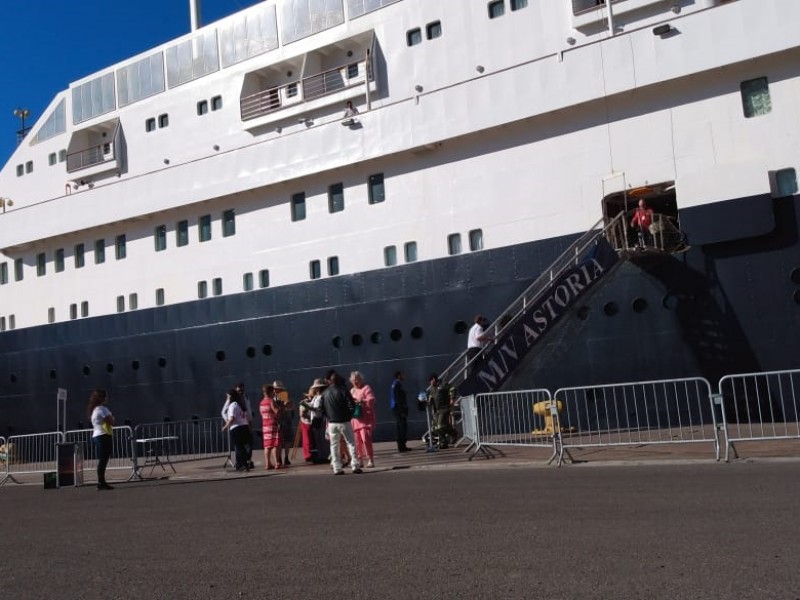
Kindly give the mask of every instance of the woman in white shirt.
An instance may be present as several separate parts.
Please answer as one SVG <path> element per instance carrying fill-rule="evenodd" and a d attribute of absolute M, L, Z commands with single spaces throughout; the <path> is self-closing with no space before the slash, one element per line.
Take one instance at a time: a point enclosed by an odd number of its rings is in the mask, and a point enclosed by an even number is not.
<path fill-rule="evenodd" d="M 244 402 L 237 390 L 233 389 L 228 392 L 231 400 L 228 409 L 226 422 L 222 429 L 223 431 L 230 429 L 230 434 L 235 450 L 235 469 L 238 471 L 244 470 L 249 471 L 250 436 L 249 421 L 244 406 Z"/>
<path fill-rule="evenodd" d="M 108 393 L 102 389 L 97 389 L 92 392 L 89 400 L 87 411 L 90 417 L 93 429 L 92 438 L 98 460 L 97 467 L 97 490 L 112 490 L 113 488 L 106 482 L 105 475 L 106 468 L 112 453 L 113 445 L 113 429 L 114 419 L 112 414 L 106 405 L 108 401 Z"/>

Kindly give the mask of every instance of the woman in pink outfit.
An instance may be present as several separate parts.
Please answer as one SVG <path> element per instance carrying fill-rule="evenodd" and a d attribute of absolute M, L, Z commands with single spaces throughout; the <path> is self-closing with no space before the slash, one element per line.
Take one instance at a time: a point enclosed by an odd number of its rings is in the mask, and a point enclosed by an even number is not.
<path fill-rule="evenodd" d="M 351 372 L 350 380 L 352 385 L 351 394 L 356 403 L 356 406 L 360 406 L 360 414 L 358 418 L 353 418 L 351 422 L 354 433 L 359 462 L 369 468 L 374 467 L 372 438 L 376 421 L 375 410 L 375 396 L 371 387 L 365 383 L 363 376 L 359 371 Z"/>
<path fill-rule="evenodd" d="M 279 426 L 280 408 L 275 396 L 275 388 L 271 385 L 266 384 L 262 386 L 263 398 L 259 405 L 259 409 L 262 420 L 262 434 L 264 453 L 264 469 L 279 469 L 281 466 L 279 461 L 278 450 L 281 446 L 281 439 Z"/>

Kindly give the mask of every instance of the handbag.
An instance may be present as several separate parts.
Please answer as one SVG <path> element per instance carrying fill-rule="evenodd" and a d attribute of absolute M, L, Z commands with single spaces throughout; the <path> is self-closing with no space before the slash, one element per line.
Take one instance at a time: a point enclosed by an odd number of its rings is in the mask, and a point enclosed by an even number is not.
<path fill-rule="evenodd" d="M 353 412 L 353 418 L 359 419 L 361 417 L 362 411 L 362 407 L 361 403 L 356 403 Z"/>

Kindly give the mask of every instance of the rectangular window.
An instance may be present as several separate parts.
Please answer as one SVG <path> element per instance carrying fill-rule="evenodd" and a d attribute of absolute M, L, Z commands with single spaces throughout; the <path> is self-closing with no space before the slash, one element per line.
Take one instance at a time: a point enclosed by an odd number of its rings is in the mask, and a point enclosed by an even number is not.
<path fill-rule="evenodd" d="M 254 278 L 252 272 L 248 272 L 243 274 L 243 291 L 247 292 L 248 291 L 252 291 L 254 288 Z"/>
<path fill-rule="evenodd" d="M 208 287 L 206 281 L 199 281 L 197 285 L 198 289 L 198 298 L 203 299 L 207 297 L 208 293 Z"/>
<path fill-rule="evenodd" d="M 385 198 L 384 176 L 382 172 L 377 174 L 370 175 L 368 179 L 368 192 L 369 204 L 375 204 L 383 202 Z"/>
<path fill-rule="evenodd" d="M 155 301 L 157 306 L 163 306 L 165 303 L 165 292 L 164 288 L 157 288 L 155 294 Z"/>
<path fill-rule="evenodd" d="M 741 83 L 741 92 L 744 115 L 747 118 L 765 115 L 771 112 L 771 100 L 768 81 L 766 77 L 755 78 Z"/>
<path fill-rule="evenodd" d="M 197 103 L 197 115 L 200 116 L 204 115 L 208 113 L 208 101 L 204 100 L 203 100 Z"/>
<path fill-rule="evenodd" d="M 204 215 L 199 218 L 199 242 L 205 242 L 211 240 L 211 215 Z"/>
<path fill-rule="evenodd" d="M 393 266 L 397 264 L 397 251 L 395 246 L 388 246 L 384 248 L 384 262 L 385 266 Z"/>
<path fill-rule="evenodd" d="M 54 257 L 54 264 L 55 272 L 63 272 L 65 268 L 65 250 L 62 248 L 55 250 Z"/>
<path fill-rule="evenodd" d="M 519 10 L 528 6 L 528 0 L 510 0 L 510 7 L 512 11 L 514 11 Z"/>
<path fill-rule="evenodd" d="M 441 37 L 442 33 L 442 26 L 440 21 L 436 21 L 426 25 L 426 35 L 428 40 L 430 40 Z"/>
<path fill-rule="evenodd" d="M 11 330 L 15 329 L 15 315 L 9 315 L 8 320 L 8 325 Z"/>
<path fill-rule="evenodd" d="M 418 260 L 417 247 L 417 242 L 412 241 L 406 243 L 404 249 L 405 262 L 409 263 L 411 262 L 415 262 Z"/>
<path fill-rule="evenodd" d="M 212 97 L 211 102 L 211 107 L 212 111 L 216 111 L 221 109 L 223 105 L 222 96 L 219 95 L 217 96 Z"/>
<path fill-rule="evenodd" d="M 188 226 L 188 220 L 183 220 L 176 223 L 175 233 L 176 241 L 176 246 L 180 247 L 188 245 L 189 241 Z"/>
<path fill-rule="evenodd" d="M 328 258 L 327 262 L 328 274 L 330 276 L 335 276 L 339 274 L 339 260 L 337 256 L 333 256 Z"/>
<path fill-rule="evenodd" d="M 77 319 L 77 304 L 71 304 L 70 307 L 70 319 L 75 320 L 73 319 Z"/>
<path fill-rule="evenodd" d="M 4 285 L 8 283 L 8 262 L 4 262 L 0 264 L 0 285 Z"/>
<path fill-rule="evenodd" d="M 221 278 L 214 278 L 212 282 L 213 290 L 213 295 L 216 296 L 222 295 L 223 291 L 222 280 Z"/>
<path fill-rule="evenodd" d="M 24 175 L 24 165 L 20 164 L 16 166 L 16 173 L 17 177 L 20 177 Z"/>
<path fill-rule="evenodd" d="M 312 280 L 321 278 L 321 266 L 319 260 L 314 260 L 309 263 L 309 275 Z"/>
<path fill-rule="evenodd" d="M 59 162 L 65 162 L 67 157 L 67 153 L 66 149 L 63 149 L 59 151 L 58 158 Z"/>
<path fill-rule="evenodd" d="M 774 175 L 775 181 L 776 197 L 787 197 L 798 193 L 798 185 L 796 172 L 794 168 L 787 168 L 776 171 Z"/>
<path fill-rule="evenodd" d="M 7 317 L 3 316 L 1 317 L 0 318 L 0 331 L 5 331 L 6 329 L 6 318 Z"/>
<path fill-rule="evenodd" d="M 288 98 L 292 98 L 297 96 L 298 92 L 298 88 L 297 83 L 291 83 L 286 86 L 286 94 Z"/>
<path fill-rule="evenodd" d="M 81 243 L 74 246 L 74 258 L 75 268 L 82 268 L 85 264 L 85 249 L 84 244 Z"/>
<path fill-rule="evenodd" d="M 159 128 L 164 128 L 169 126 L 169 117 L 167 113 L 159 115 L 158 120 L 158 124 Z"/>
<path fill-rule="evenodd" d="M 483 237 L 481 229 L 476 229 L 469 232 L 469 239 L 470 251 L 477 251 L 483 249 Z"/>
<path fill-rule="evenodd" d="M 121 313 L 125 311 L 125 299 L 124 295 L 119 295 L 121 296 L 117 296 L 116 302 L 117 308 L 117 313 Z"/>
<path fill-rule="evenodd" d="M 25 170 L 27 174 L 32 173 L 33 169 L 33 162 L 31 161 L 27 161 L 25 164 Z"/>
<path fill-rule="evenodd" d="M 137 310 L 138 308 L 138 294 L 136 293 L 131 293 L 128 298 L 129 304 L 129 309 L 132 310 Z"/>
<path fill-rule="evenodd" d="M 41 277 L 42 276 L 46 275 L 46 253 L 39 253 L 36 258 L 37 268 L 37 276 Z"/>
<path fill-rule="evenodd" d="M 328 190 L 329 212 L 334 213 L 339 212 L 344 210 L 344 206 L 343 183 L 337 183 L 329 186 Z"/>
<path fill-rule="evenodd" d="M 145 128 L 146 132 L 151 132 L 156 130 L 156 122 L 155 118 L 147 118 L 145 124 Z"/>
<path fill-rule="evenodd" d="M 52 166 L 57 164 L 57 157 L 56 153 L 50 153 L 48 156 L 48 162 L 49 166 Z"/>
<path fill-rule="evenodd" d="M 236 231 L 235 214 L 235 210 L 231 209 L 223 212 L 222 221 L 222 233 L 223 237 L 229 237 L 235 235 Z"/>
<path fill-rule="evenodd" d="M 448 245 L 448 253 L 451 255 L 456 255 L 462 252 L 461 240 L 461 236 L 459 233 L 455 233 L 449 235 L 447 239 Z"/>
<path fill-rule="evenodd" d="M 359 77 L 359 67 L 358 63 L 352 63 L 347 66 L 347 78 L 352 79 Z"/>
<path fill-rule="evenodd" d="M 264 269 L 259 272 L 259 284 L 260 288 L 266 288 L 270 286 L 270 273 L 268 269 Z"/>
<path fill-rule="evenodd" d="M 84 301 L 82 302 L 81 303 L 81 317 L 88 317 L 89 315 L 89 305 L 88 301 Z"/>
<path fill-rule="evenodd" d="M 156 252 L 164 251 L 167 247 L 167 230 L 165 225 L 160 225 L 154 228 L 154 244 Z"/>
<path fill-rule="evenodd" d="M 115 243 L 115 256 L 117 260 L 121 260 L 126 258 L 127 253 L 126 248 L 126 234 L 121 234 L 116 236 Z"/>
<path fill-rule="evenodd" d="M 420 44 L 422 41 L 422 34 L 420 28 L 415 28 L 407 31 L 407 46 L 414 46 Z"/>
<path fill-rule="evenodd" d="M 494 0 L 488 4 L 488 14 L 490 19 L 497 18 L 503 16 L 505 11 L 504 0 Z"/>
<path fill-rule="evenodd" d="M 48 323 L 54 323 L 56 318 L 55 313 L 55 308 L 51 306 L 48 310 Z"/>
<path fill-rule="evenodd" d="M 305 193 L 301 192 L 292 195 L 290 204 L 291 208 L 291 218 L 292 222 L 306 219 L 306 210 Z"/>
<path fill-rule="evenodd" d="M 17 258 L 14 262 L 15 281 L 22 281 L 24 274 L 24 264 L 22 258 Z"/>
<path fill-rule="evenodd" d="M 105 262 L 105 239 L 95 240 L 94 248 L 95 258 L 95 264 L 101 264 Z"/>

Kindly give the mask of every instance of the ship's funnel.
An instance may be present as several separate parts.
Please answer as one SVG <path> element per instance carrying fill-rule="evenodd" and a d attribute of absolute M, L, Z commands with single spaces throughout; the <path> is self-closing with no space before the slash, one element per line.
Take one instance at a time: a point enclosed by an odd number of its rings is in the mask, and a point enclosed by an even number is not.
<path fill-rule="evenodd" d="M 190 8 L 190 15 L 191 31 L 193 32 L 197 30 L 200 26 L 201 19 L 201 15 L 200 0 L 189 0 Z"/>

